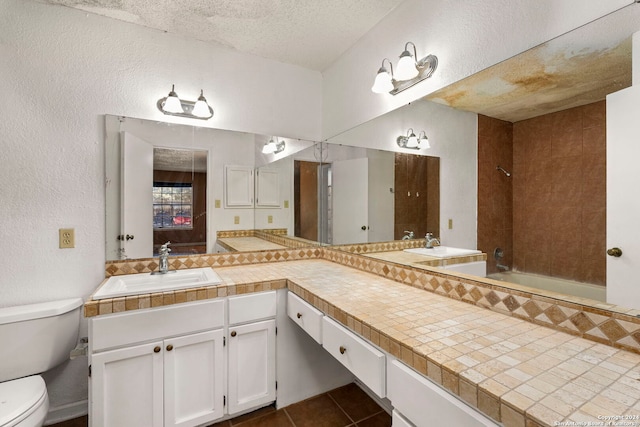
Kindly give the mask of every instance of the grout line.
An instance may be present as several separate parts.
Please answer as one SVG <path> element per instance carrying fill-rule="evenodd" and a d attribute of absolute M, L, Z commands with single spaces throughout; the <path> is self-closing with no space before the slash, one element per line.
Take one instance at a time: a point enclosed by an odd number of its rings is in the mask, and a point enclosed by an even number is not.
<path fill-rule="evenodd" d="M 285 414 L 289 420 L 292 426 L 295 427 L 296 427 L 296 425 L 291 417 L 286 410 L 286 408 L 282 408 L 282 410 Z"/>
<path fill-rule="evenodd" d="M 346 416 L 351 422 L 351 423 L 346 426 L 350 426 L 351 424 L 355 424 L 356 421 L 351 418 L 342 407 L 330 394 L 330 392 L 326 392 L 325 394 L 331 399 Z"/>
<path fill-rule="evenodd" d="M 380 414 L 381 413 L 385 413 L 387 412 L 383 409 L 380 410 L 380 411 L 370 415 L 357 421 L 357 423 L 359 423 L 363 421 L 367 420 L 376 416 Z"/>

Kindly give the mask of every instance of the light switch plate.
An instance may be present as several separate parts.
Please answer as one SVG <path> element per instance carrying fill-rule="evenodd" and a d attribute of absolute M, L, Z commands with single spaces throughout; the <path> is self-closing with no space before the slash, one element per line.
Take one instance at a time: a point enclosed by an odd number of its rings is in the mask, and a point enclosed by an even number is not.
<path fill-rule="evenodd" d="M 268 221 L 266 221 L 270 224 L 273 223 L 273 216 L 271 215 L 268 216 Z"/>
<path fill-rule="evenodd" d="M 453 229 L 453 221 L 452 219 L 448 219 L 448 229 Z"/>
<path fill-rule="evenodd" d="M 217 199 L 215 201 L 215 208 L 220 208 L 221 206 L 221 200 Z"/>
<path fill-rule="evenodd" d="M 289 202 L 288 200 L 284 200 L 284 208 L 289 208 Z"/>
<path fill-rule="evenodd" d="M 239 224 L 240 222 L 240 217 L 238 216 L 234 216 L 234 224 Z"/>

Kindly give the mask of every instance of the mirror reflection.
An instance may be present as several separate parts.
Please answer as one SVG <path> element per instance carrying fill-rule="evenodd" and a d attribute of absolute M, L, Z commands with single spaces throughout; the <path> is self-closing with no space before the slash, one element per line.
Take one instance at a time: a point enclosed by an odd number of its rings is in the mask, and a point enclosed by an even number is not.
<path fill-rule="evenodd" d="M 208 151 L 206 252 L 215 252 L 215 231 L 278 228 L 301 238 L 332 244 L 400 239 L 409 230 L 419 239 L 423 232 L 431 232 L 447 247 L 479 249 L 487 254 L 487 273 L 506 284 L 520 282 L 525 286 L 540 286 L 526 281 L 530 277 L 517 277 L 520 273 L 552 279 L 538 293 L 574 299 L 576 283 L 597 293 L 583 293 L 584 298 L 603 301 L 608 267 L 606 257 L 607 197 L 605 183 L 609 178 L 606 161 L 606 95 L 631 85 L 631 34 L 637 30 L 639 8 L 634 7 L 607 16 L 419 100 L 322 142 L 286 140 L 286 151 L 279 155 L 261 153 L 269 137 L 217 130 L 192 128 L 177 146 Z M 373 184 L 387 190 L 369 198 L 370 203 L 361 215 L 353 215 L 357 237 L 346 237 L 337 231 L 335 201 L 341 163 L 364 159 L 369 167 L 379 161 L 381 182 Z M 246 207 L 225 207 L 225 165 L 248 166 L 251 170 L 278 169 L 280 207 L 258 205 L 249 201 Z M 438 159 L 438 187 L 426 193 L 439 193 L 432 204 L 418 214 L 417 224 L 396 220 L 401 203 L 396 197 L 426 191 L 410 189 L 397 180 L 398 171 L 412 168 L 406 163 L 401 167 L 401 155 Z M 107 165 L 107 225 L 116 231 L 107 234 L 107 259 L 121 259 L 114 236 L 125 234 L 121 226 L 120 198 L 109 192 L 109 186 L 120 186 L 117 167 Z M 410 128 L 425 130 L 432 148 L 418 153 L 397 147 L 396 140 Z M 107 158 L 118 164 L 120 146 L 107 143 Z M 117 120 L 110 132 L 119 140 L 122 129 L 117 118 L 107 116 L 108 142 L 110 121 Z M 370 184 L 372 174 L 349 179 L 350 184 Z M 370 193 L 367 186 L 346 193 L 352 198 Z M 374 215 L 393 218 L 382 227 L 372 225 L 381 223 Z M 200 145 L 198 134 L 214 134 Z M 430 214 L 429 208 L 438 208 L 438 214 Z M 253 188 L 244 195 L 255 194 Z"/>
<path fill-rule="evenodd" d="M 280 153 L 265 153 L 264 146 L 271 137 L 236 132 L 112 116 L 107 116 L 107 259 L 143 258 L 153 256 L 160 245 L 170 241 L 173 255 L 219 252 L 240 248 L 217 243 L 218 232 L 237 230 L 282 230 L 287 235 L 325 244 L 341 244 L 386 241 L 403 238 L 405 230 L 411 230 L 415 236 L 423 236 L 428 231 L 437 232 L 439 219 L 439 159 L 435 157 L 327 143 L 318 143 L 281 138 L 285 148 Z M 253 246 L 257 250 L 274 248 L 273 244 Z"/>

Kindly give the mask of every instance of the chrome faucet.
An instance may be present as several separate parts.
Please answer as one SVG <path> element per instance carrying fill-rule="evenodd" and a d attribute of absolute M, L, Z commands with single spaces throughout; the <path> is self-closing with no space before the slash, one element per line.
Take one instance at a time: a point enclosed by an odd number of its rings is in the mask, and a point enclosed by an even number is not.
<path fill-rule="evenodd" d="M 434 248 L 434 245 L 439 247 L 440 243 L 440 242 L 437 238 L 433 237 L 433 233 L 427 233 L 425 237 L 425 248 Z"/>
<path fill-rule="evenodd" d="M 158 252 L 159 256 L 159 267 L 158 271 L 153 272 L 150 274 L 166 274 L 170 272 L 169 269 L 168 257 L 171 250 L 168 246 L 172 243 L 169 241 L 161 246 Z"/>
<path fill-rule="evenodd" d="M 405 235 L 402 238 L 402 240 L 409 240 L 414 239 L 414 232 L 412 231 L 404 231 Z"/>

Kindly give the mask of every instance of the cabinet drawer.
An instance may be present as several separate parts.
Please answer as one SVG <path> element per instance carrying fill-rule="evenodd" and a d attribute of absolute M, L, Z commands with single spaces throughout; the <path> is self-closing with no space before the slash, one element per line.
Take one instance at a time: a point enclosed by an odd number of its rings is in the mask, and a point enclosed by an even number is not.
<path fill-rule="evenodd" d="M 400 362 L 394 360 L 389 364 L 388 375 L 388 396 L 394 408 L 410 421 L 418 427 L 428 427 L 436 425 L 458 425 L 467 427 L 499 427 L 496 423 L 458 398 Z"/>
<path fill-rule="evenodd" d="M 229 298 L 229 325 L 235 325 L 275 317 L 277 304 L 276 291 L 269 291 L 230 297 Z"/>
<path fill-rule="evenodd" d="M 324 348 L 348 369 L 364 384 L 372 391 L 381 398 L 385 397 L 385 358 L 384 354 L 365 341 L 336 322 L 325 316 L 322 321 L 322 344 Z"/>
<path fill-rule="evenodd" d="M 318 343 L 322 345 L 322 323 L 323 313 L 318 310 L 296 295 L 291 292 L 288 292 L 287 297 L 287 315 Z"/>
<path fill-rule="evenodd" d="M 89 324 L 90 344 L 92 352 L 128 345 L 134 344 L 211 329 L 215 329 L 223 326 L 225 317 L 225 300 L 208 300 L 207 301 L 195 302 L 138 310 L 95 317 L 90 319 Z"/>
<path fill-rule="evenodd" d="M 392 427 L 414 427 L 411 423 L 404 418 L 398 411 L 394 410 L 392 412 Z"/>

